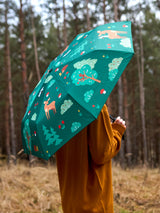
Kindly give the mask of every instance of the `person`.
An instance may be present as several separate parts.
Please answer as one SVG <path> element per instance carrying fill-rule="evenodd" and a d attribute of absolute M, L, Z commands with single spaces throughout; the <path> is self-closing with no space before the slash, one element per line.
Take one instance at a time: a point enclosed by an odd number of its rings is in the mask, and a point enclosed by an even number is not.
<path fill-rule="evenodd" d="M 126 128 L 125 123 L 119 116 L 114 123 L 111 123 L 109 116 L 108 110 L 106 105 L 104 105 L 97 119 L 87 126 L 56 152 L 56 158 L 59 182 L 63 213 L 113 213 L 113 199 L 112 182 L 111 159 L 117 154 L 120 149 L 122 136 Z"/>

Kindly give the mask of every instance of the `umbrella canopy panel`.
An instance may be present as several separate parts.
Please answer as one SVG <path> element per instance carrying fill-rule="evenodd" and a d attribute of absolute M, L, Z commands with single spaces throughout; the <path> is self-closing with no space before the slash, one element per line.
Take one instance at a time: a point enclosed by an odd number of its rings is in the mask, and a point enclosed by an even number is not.
<path fill-rule="evenodd" d="M 100 26 L 86 33 L 78 35 L 66 49 L 56 58 L 52 61 L 38 84 L 30 96 L 26 112 L 22 122 L 22 134 L 23 144 L 25 152 L 47 159 L 75 135 L 95 119 L 99 116 L 100 111 L 125 68 L 134 54 L 131 32 L 131 22 L 119 22 Z"/>

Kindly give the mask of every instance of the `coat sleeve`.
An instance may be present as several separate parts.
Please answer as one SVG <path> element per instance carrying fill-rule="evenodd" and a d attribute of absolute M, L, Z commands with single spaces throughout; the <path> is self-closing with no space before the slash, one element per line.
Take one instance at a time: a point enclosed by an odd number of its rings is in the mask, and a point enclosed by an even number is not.
<path fill-rule="evenodd" d="M 124 134 L 125 128 L 125 127 L 119 124 L 111 124 L 108 112 L 107 107 L 108 106 L 104 105 L 99 116 L 98 115 L 98 119 L 91 123 L 88 127 L 88 138 L 89 148 L 93 161 L 97 164 L 103 164 L 110 160 L 117 154 L 120 149 L 122 135 Z"/>

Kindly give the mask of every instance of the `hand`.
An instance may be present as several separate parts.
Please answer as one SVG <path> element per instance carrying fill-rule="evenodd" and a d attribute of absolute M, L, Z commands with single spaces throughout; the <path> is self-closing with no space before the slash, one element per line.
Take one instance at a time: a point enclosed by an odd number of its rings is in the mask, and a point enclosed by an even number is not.
<path fill-rule="evenodd" d="M 115 121 L 114 123 L 120 124 L 126 128 L 126 126 L 125 121 L 121 118 L 119 117 L 121 116 L 118 116 Z"/>

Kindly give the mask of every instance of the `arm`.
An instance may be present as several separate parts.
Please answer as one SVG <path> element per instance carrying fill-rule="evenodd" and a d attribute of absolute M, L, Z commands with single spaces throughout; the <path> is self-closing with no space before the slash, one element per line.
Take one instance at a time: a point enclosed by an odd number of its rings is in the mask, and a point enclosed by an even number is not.
<path fill-rule="evenodd" d="M 108 161 L 116 155 L 120 149 L 121 141 L 122 136 L 125 130 L 125 126 L 120 122 L 118 120 L 114 122 L 116 123 L 111 124 L 108 112 L 107 107 L 108 106 L 104 105 L 99 116 L 98 115 L 98 119 L 91 123 L 88 127 L 88 134 L 89 148 L 93 161 L 97 164 L 103 164 Z"/>

